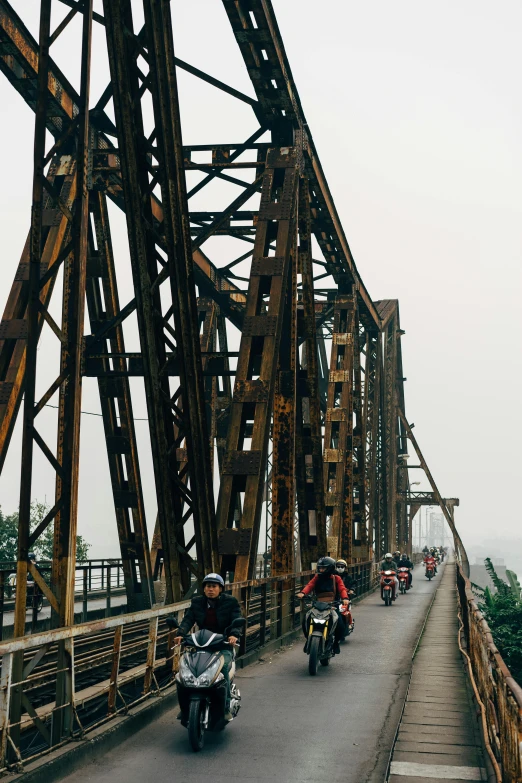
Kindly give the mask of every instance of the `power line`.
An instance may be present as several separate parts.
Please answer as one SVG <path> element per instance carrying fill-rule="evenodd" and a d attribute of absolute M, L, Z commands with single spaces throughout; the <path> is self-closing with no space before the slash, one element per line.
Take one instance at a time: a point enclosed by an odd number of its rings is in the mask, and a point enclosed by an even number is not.
<path fill-rule="evenodd" d="M 81 414 L 85 415 L 89 415 L 93 416 L 102 417 L 102 413 L 98 413 L 81 410 Z M 44 408 L 45 407 L 50 407 L 48 408 L 58 409 L 59 406 L 52 405 L 50 404 L 45 404 Z M 147 418 L 133 418 L 134 421 L 149 421 L 149 419 Z"/>

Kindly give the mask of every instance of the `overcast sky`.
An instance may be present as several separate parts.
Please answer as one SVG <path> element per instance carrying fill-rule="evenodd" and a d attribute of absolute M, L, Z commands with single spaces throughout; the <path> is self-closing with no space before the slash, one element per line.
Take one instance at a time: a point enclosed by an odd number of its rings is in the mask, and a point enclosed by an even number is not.
<path fill-rule="evenodd" d="M 521 297 L 522 113 L 520 94 L 522 5 L 514 0 L 497 4 L 484 0 L 440 0 L 433 2 L 374 0 L 272 0 L 307 119 L 360 273 L 373 299 L 398 298 L 400 302 L 407 414 L 443 496 L 461 498 L 456 520 L 465 544 L 472 548 L 484 538 L 517 536 L 521 518 L 517 487 L 520 479 L 521 369 L 519 302 Z M 2 183 L 0 190 L 0 310 L 4 307 L 29 226 L 34 115 L 4 77 L 0 76 Z M 253 96 L 253 92 L 220 0 L 173 0 L 176 55 Z M 117 538 L 100 418 L 83 416 L 79 530 L 92 542 L 91 556 L 117 555 Z M 182 72 L 179 77 L 184 143 L 235 142 L 244 139 L 257 126 L 249 109 Z M 6 513 L 18 506 L 20 430 L 18 426 L 0 483 L 0 503 Z M 75 86 L 78 81 L 78 26 L 72 28 L 52 54 Z M 103 30 L 96 24 L 92 100 L 96 100 L 108 81 Z M 56 375 L 54 336 L 43 334 L 41 391 Z M 113 234 L 118 264 L 123 264 L 127 254 L 124 217 L 112 208 Z M 34 34 L 38 32 L 38 0 L 10 0 Z M 150 529 L 155 515 L 153 479 L 146 456 L 141 462 Z M 34 484 L 34 497 L 52 499 L 51 472 L 40 462 Z M 85 379 L 83 410 L 99 411 L 95 381 Z M 53 444 L 54 410 L 45 409 L 40 427 Z M 136 383 L 135 416 L 146 417 L 145 400 Z M 132 296 L 128 271 L 119 283 L 123 304 Z M 136 422 L 141 449 L 147 454 L 147 424 Z M 228 202 L 227 189 L 216 189 L 214 209 Z"/>

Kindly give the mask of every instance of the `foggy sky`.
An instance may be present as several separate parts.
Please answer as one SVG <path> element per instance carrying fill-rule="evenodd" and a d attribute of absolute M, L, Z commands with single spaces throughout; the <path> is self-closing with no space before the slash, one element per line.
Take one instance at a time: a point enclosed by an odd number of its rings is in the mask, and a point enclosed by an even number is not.
<path fill-rule="evenodd" d="M 516 495 L 520 472 L 520 343 L 521 250 L 522 114 L 520 94 L 522 6 L 514 0 L 496 4 L 482 0 L 423 2 L 416 0 L 322 0 L 272 0 L 309 126 L 360 274 L 373 299 L 399 298 L 400 306 L 407 415 L 443 496 L 461 498 L 455 521 L 465 544 L 471 548 L 485 538 L 510 538 L 518 534 L 520 510 Z M 34 115 L 4 76 L 0 77 L 2 180 L 0 188 L 0 309 L 3 310 L 29 227 Z M 253 91 L 220 0 L 172 0 L 176 55 L 252 96 Z M 79 530 L 93 545 L 90 556 L 117 555 L 118 547 L 101 418 L 83 416 Z M 238 142 L 257 127 L 250 109 L 182 72 L 179 77 L 184 143 Z M 0 482 L 0 504 L 7 513 L 18 506 L 20 429 L 18 425 Z M 78 85 L 77 23 L 51 53 L 74 86 Z M 95 25 L 92 104 L 109 80 L 102 29 Z M 55 337 L 44 333 L 39 351 L 42 368 L 41 390 L 57 376 Z M 128 259 L 124 216 L 114 208 L 110 209 L 117 264 Z M 141 461 L 149 529 L 154 527 L 155 503 L 150 458 Z M 33 496 L 53 502 L 54 488 L 46 464 L 39 461 Z M 35 36 L 38 28 L 38 0 L 10 0 Z M 99 412 L 95 379 L 84 379 L 83 410 Z M 54 410 L 46 409 L 38 426 L 54 446 Z M 145 399 L 136 381 L 135 416 L 146 417 Z M 148 451 L 146 421 L 135 424 L 144 456 Z M 228 203 L 230 192 L 219 185 L 215 190 L 215 209 Z M 119 286 L 122 305 L 132 297 L 130 274 Z M 139 349 L 129 323 L 128 351 Z M 210 248 L 220 260 L 218 242 Z M 59 301 L 52 310 L 59 317 Z"/>

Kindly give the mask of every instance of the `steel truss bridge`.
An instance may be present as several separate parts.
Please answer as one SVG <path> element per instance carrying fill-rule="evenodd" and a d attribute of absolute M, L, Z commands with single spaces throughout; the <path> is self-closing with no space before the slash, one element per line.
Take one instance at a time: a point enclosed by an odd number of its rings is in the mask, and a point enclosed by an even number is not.
<path fill-rule="evenodd" d="M 28 714 L 49 746 L 60 743 L 74 728 L 74 591 L 83 377 L 97 379 L 129 618 L 142 610 L 146 615 L 148 662 L 145 691 L 153 681 L 158 622 L 167 610 L 154 614 L 155 584 L 162 571 L 168 603 L 185 601 L 204 572 L 220 571 L 233 582 L 245 602 L 252 587 L 264 515 L 269 516 L 267 539 L 271 547 L 271 578 L 288 587 L 285 574 L 299 580 L 325 551 L 364 570 L 367 588 L 372 583 L 372 565 L 386 550 L 411 549 L 412 519 L 422 504 L 439 505 L 454 536 L 456 552 L 466 572 L 467 558 L 453 521 L 457 499 L 442 498 L 406 417 L 399 309 L 397 300 L 372 301 L 356 266 L 306 120 L 270 0 L 221 0 L 255 94 L 253 98 L 174 55 L 175 29 L 168 0 L 103 0 L 103 13 L 93 12 L 93 0 L 41 0 L 39 40 L 35 40 L 18 14 L 24 4 L 0 0 L 0 70 L 35 114 L 33 202 L 28 236 L 0 324 L 0 470 L 4 465 L 18 414 L 23 418 L 17 582 L 23 585 L 29 571 L 51 606 L 56 677 L 51 732 L 35 711 L 21 685 L 49 652 L 52 638 L 45 637 L 31 662 L 25 660 L 26 595 L 17 591 L 14 626 L 15 647 L 4 655 L 3 680 L 16 683 L 0 711 L 10 715 L 11 732 L 3 731 L 2 760 L 19 756 L 21 715 Z M 210 124 L 208 144 L 191 145 L 183 138 L 176 73 L 180 68 L 239 102 L 254 117 L 257 128 L 246 139 L 214 144 Z M 134 377 L 144 380 L 158 519 L 146 519 L 131 388 Z M 55 498 L 48 515 L 34 531 L 29 526 L 36 451 L 55 474 Z M 123 302 L 119 293 L 123 261 L 115 264 L 108 202 L 125 214 L 133 295 Z M 94 26 L 103 27 L 110 70 L 106 88 L 94 106 L 89 98 Z M 54 333 L 58 346 L 54 380 L 42 395 L 38 342 L 43 329 Z M 54 557 L 48 582 L 28 559 L 28 553 L 49 525 L 54 525 Z M 82 61 L 78 91 L 53 60 L 53 45 L 66 37 Z M 54 442 L 42 436 L 38 417 L 52 399 L 59 404 Z M 411 493 L 407 467 L 422 467 L 432 491 Z M 224 181 L 236 194 L 226 207 L 216 209 L 214 186 Z M 126 350 L 127 326 L 137 323 L 140 351 Z M 220 236 L 228 258 L 213 258 L 211 241 Z M 116 660 L 124 624 L 114 623 Z M 51 302 L 58 299 L 62 319 L 51 316 Z M 408 441 L 419 465 L 407 466 Z M 110 709 L 116 710 L 117 692 L 111 685 Z M 266 586 L 255 599 L 266 603 Z"/>

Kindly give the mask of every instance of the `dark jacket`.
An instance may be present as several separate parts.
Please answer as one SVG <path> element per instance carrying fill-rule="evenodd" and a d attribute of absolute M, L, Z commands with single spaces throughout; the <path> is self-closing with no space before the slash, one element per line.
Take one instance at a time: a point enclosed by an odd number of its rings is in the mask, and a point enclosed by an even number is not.
<path fill-rule="evenodd" d="M 398 567 L 406 567 L 411 569 L 415 568 L 413 563 L 409 558 L 405 559 L 400 558 L 402 559 L 401 560 L 397 562 Z"/>
<path fill-rule="evenodd" d="M 233 621 L 242 617 L 239 603 L 236 598 L 226 593 L 221 593 L 218 599 L 216 599 L 217 604 L 216 615 L 218 627 L 218 632 L 223 634 Z M 205 628 L 205 620 L 208 598 L 204 595 L 192 597 L 191 605 L 186 611 L 178 630 L 179 636 L 185 636 L 196 623 L 199 629 Z M 242 628 L 234 628 L 234 636 L 239 637 L 242 631 Z"/>
<path fill-rule="evenodd" d="M 348 573 L 340 574 L 336 572 L 336 575 L 339 576 L 347 590 L 355 590 L 356 586 L 356 580 Z"/>
<path fill-rule="evenodd" d="M 380 565 L 380 569 L 381 571 L 388 570 L 392 570 L 397 571 L 397 565 L 395 561 L 396 560 L 389 561 L 383 560 L 381 564 Z"/>

